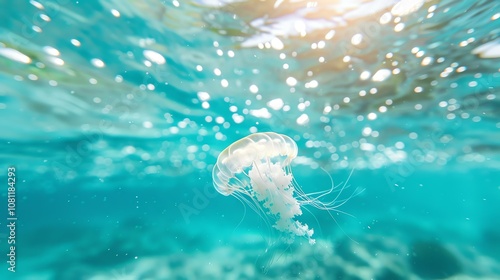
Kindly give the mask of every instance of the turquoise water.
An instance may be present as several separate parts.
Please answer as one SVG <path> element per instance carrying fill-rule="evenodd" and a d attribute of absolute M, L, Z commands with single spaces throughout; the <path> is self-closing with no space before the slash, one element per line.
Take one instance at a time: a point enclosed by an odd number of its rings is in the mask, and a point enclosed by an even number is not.
<path fill-rule="evenodd" d="M 500 103 L 500 6 L 498 1 L 383 1 L 379 0 L 261 1 L 202 0 L 190 1 L 68 1 L 0 1 L 0 169 L 2 174 L 0 247 L 3 253 L 0 279 L 500 279 Z M 294 218 L 314 228 L 314 246 L 301 236 L 288 245 L 280 233 L 236 197 L 219 195 L 213 187 L 212 170 L 220 152 L 237 140 L 252 133 L 271 131 L 287 135 L 297 143 L 298 155 L 290 164 L 295 179 L 307 194 L 327 189 L 334 183 L 337 191 L 347 182 L 338 202 L 357 194 L 331 213 L 302 205 L 303 215 Z M 15 238 L 15 263 L 9 263 L 10 243 Z M 15 196 L 14 215 L 9 215 L 8 198 Z M 9 192 L 8 178 L 16 177 L 15 191 Z M 15 220 L 15 233 L 8 227 Z"/>

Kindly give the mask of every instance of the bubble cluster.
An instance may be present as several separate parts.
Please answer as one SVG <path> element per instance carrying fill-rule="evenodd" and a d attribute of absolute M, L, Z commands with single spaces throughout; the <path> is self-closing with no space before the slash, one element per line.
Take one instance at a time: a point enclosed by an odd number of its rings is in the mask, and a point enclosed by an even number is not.
<path fill-rule="evenodd" d="M 285 133 L 305 147 L 303 156 L 313 160 L 307 164 L 329 168 L 378 168 L 411 160 L 441 165 L 451 161 L 493 163 L 499 161 L 493 140 L 498 127 L 498 103 L 500 43 L 493 28 L 500 19 L 494 3 L 460 4 L 460 9 L 470 11 L 462 18 L 457 16 L 455 6 L 421 1 L 362 1 L 358 3 L 322 1 L 299 4 L 290 1 L 266 2 L 257 8 L 252 1 L 222 2 L 214 6 L 205 1 L 127 2 L 99 1 L 102 5 L 85 18 L 78 15 L 78 5 L 69 2 L 59 3 L 59 10 L 34 0 L 21 5 L 31 14 L 24 22 L 13 17 L 7 21 L 14 27 L 0 38 L 0 60 L 5 81 L 0 101 L 0 110 L 20 124 L 18 129 L 6 129 L 9 139 L 43 139 L 52 143 L 56 133 L 64 132 L 61 141 L 70 146 L 45 156 L 68 174 L 87 163 L 91 174 L 110 176 L 119 173 L 121 166 L 133 174 L 182 174 L 193 170 L 208 171 L 221 142 L 229 143 L 246 134 L 271 130 Z M 68 29 L 56 32 L 53 26 L 67 22 Z M 24 108 L 24 117 L 14 114 L 16 108 Z M 109 144 L 112 139 L 122 141 L 115 147 Z M 88 130 L 99 136 L 87 139 Z M 141 19 L 136 24 L 129 24 L 132 18 Z M 40 119 L 36 126 L 27 119 Z M 65 160 L 75 157 L 78 164 Z"/>

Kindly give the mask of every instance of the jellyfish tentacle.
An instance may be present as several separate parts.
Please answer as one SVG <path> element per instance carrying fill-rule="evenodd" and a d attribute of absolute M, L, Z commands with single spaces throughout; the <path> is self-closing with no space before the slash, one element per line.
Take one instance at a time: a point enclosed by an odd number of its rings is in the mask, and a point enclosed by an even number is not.
<path fill-rule="evenodd" d="M 292 240 L 296 236 L 306 237 L 312 245 L 315 241 L 312 237 L 315 230 L 296 219 L 303 214 L 301 207 L 310 205 L 318 209 L 327 211 L 332 218 L 330 211 L 342 212 L 336 209 L 344 204 L 356 194 L 352 194 L 346 199 L 340 199 L 345 190 L 349 187 L 347 183 L 352 173 L 344 184 L 340 184 L 340 189 L 336 187 L 330 174 L 328 174 L 332 183 L 330 188 L 322 191 L 306 193 L 294 178 L 290 164 L 298 154 L 298 147 L 294 140 L 288 136 L 272 132 L 254 133 L 235 142 L 221 152 L 213 169 L 213 178 L 214 186 L 218 192 L 225 196 L 233 195 L 242 203 L 247 205 L 270 225 L 287 236 L 288 240 Z M 332 200 L 324 201 L 332 195 Z"/>

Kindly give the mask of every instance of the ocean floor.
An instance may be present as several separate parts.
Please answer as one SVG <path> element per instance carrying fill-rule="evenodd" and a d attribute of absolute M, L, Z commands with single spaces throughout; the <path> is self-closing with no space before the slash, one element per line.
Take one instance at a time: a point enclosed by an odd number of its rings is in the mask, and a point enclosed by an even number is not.
<path fill-rule="evenodd" d="M 19 237 L 25 244 L 19 251 L 19 258 L 23 260 L 16 273 L 19 279 L 54 279 L 58 280 L 75 279 L 175 279 L 179 280 L 190 279 L 362 279 L 390 280 L 409 279 L 500 279 L 499 253 L 491 245 L 500 245 L 500 240 L 494 232 L 483 233 L 484 243 L 465 240 L 457 233 L 452 239 L 440 240 L 444 232 L 436 233 L 411 224 L 385 224 L 378 229 L 367 229 L 363 232 L 351 233 L 347 229 L 327 238 L 317 236 L 317 244 L 309 245 L 307 240 L 297 239 L 290 245 L 280 242 L 270 242 L 263 232 L 252 232 L 243 228 L 232 231 L 208 226 L 204 228 L 196 226 L 199 230 L 167 227 L 134 219 L 129 219 L 108 228 L 46 227 Z M 482 244 L 490 244 L 490 249 L 482 248 Z"/>

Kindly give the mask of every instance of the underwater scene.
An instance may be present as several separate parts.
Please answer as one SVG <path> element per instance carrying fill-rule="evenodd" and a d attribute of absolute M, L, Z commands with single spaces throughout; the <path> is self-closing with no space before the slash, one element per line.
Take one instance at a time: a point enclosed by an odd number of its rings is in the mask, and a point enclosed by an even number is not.
<path fill-rule="evenodd" d="M 380 280 L 421 279 L 500 279 L 500 0 L 239 0 L 0 0 L 0 244 L 1 260 L 0 279 L 47 280 L 156 279 L 188 280 L 193 279 L 312 279 Z"/>

